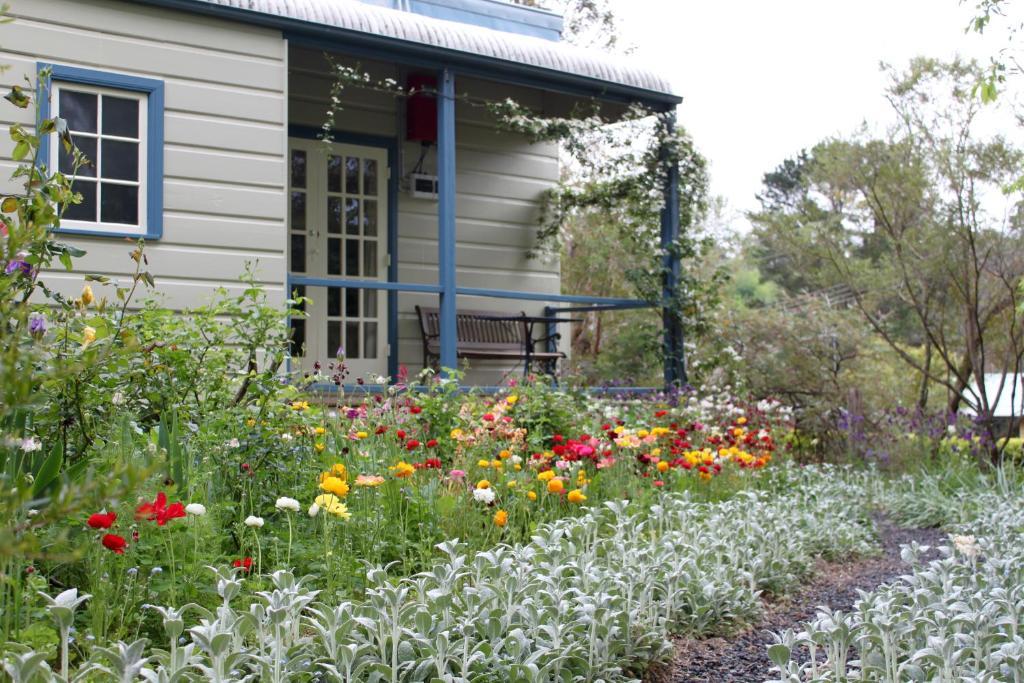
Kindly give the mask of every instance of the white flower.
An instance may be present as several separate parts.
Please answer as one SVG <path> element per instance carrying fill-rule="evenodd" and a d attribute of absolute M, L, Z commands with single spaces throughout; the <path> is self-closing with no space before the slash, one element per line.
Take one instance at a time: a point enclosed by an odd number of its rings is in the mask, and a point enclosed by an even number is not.
<path fill-rule="evenodd" d="M 299 502 L 295 499 L 287 497 L 279 497 L 275 504 L 276 509 L 283 511 L 290 511 L 297 512 L 300 508 Z"/>
<path fill-rule="evenodd" d="M 201 516 L 205 515 L 207 511 L 205 506 L 199 503 L 191 503 L 185 506 L 186 513 L 192 515 L 197 516 Z"/>
<path fill-rule="evenodd" d="M 263 518 L 256 516 L 250 516 L 245 519 L 244 524 L 249 527 L 254 528 L 260 528 L 264 526 L 264 522 Z"/>
<path fill-rule="evenodd" d="M 310 518 L 315 518 L 319 512 L 320 508 L 315 502 L 308 508 L 308 514 Z"/>
<path fill-rule="evenodd" d="M 493 502 L 495 498 L 495 494 L 493 490 L 489 488 L 484 489 L 476 488 L 473 492 L 474 499 L 479 502 L 489 504 Z"/>
<path fill-rule="evenodd" d="M 233 438 L 226 444 L 230 448 L 237 448 L 240 446 L 240 442 L 238 438 Z"/>
<path fill-rule="evenodd" d="M 281 439 L 285 441 L 289 441 L 293 440 L 293 436 L 289 433 L 285 433 L 281 434 Z"/>
<path fill-rule="evenodd" d="M 123 392 L 117 391 L 112 395 L 111 399 L 111 403 L 115 406 L 122 406 L 125 402 L 125 398 Z"/>
<path fill-rule="evenodd" d="M 32 452 L 42 450 L 42 443 L 36 437 L 30 437 L 23 440 L 21 444 L 21 449 L 25 452 Z"/>
<path fill-rule="evenodd" d="M 954 535 L 952 538 L 955 550 L 970 559 L 977 557 L 980 553 L 981 549 L 973 535 Z"/>
<path fill-rule="evenodd" d="M 947 426 L 947 433 L 951 436 L 955 436 L 957 432 L 956 426 L 952 424 L 951 424 Z"/>

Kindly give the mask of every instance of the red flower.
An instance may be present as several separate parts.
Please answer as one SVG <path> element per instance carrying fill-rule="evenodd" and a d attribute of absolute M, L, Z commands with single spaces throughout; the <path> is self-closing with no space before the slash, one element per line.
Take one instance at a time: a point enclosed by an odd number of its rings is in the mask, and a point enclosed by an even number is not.
<path fill-rule="evenodd" d="M 111 534 L 105 534 L 101 541 L 102 545 L 116 554 L 123 555 L 124 551 L 127 546 L 127 541 L 122 536 Z"/>
<path fill-rule="evenodd" d="M 483 420 L 488 422 L 492 422 L 496 419 L 492 413 L 485 413 L 482 417 Z"/>
<path fill-rule="evenodd" d="M 90 515 L 87 521 L 88 526 L 94 529 L 108 529 L 113 525 L 116 520 L 117 516 L 115 512 L 109 512 L 107 513 L 97 513 Z"/>
<path fill-rule="evenodd" d="M 234 560 L 232 564 L 234 568 L 239 568 L 243 569 L 244 573 L 250 573 L 253 561 L 251 557 L 244 557 L 246 558 L 238 559 Z"/>
<path fill-rule="evenodd" d="M 174 518 L 185 517 L 186 515 L 182 502 L 177 502 L 167 507 L 167 500 L 166 496 L 163 492 L 159 492 L 155 500 L 151 503 L 144 503 L 137 508 L 136 515 L 137 518 L 144 518 L 150 521 L 156 521 L 159 526 L 163 526 L 170 520 Z"/>
<path fill-rule="evenodd" d="M 603 431 L 607 431 L 611 429 L 611 425 L 609 423 L 601 424 L 601 428 Z"/>
<path fill-rule="evenodd" d="M 657 480 L 653 482 L 654 487 L 660 488 L 664 486 L 664 482 L 661 480 Z"/>
<path fill-rule="evenodd" d="M 663 417 L 668 414 L 668 410 L 659 410 L 654 413 L 654 418 L 659 418 Z"/>
<path fill-rule="evenodd" d="M 423 463 L 424 468 L 429 469 L 440 469 L 442 466 L 441 460 L 438 458 L 427 458 Z"/>
<path fill-rule="evenodd" d="M 400 440 L 404 440 L 406 436 L 406 431 L 400 429 L 396 431 L 396 437 Z"/>
<path fill-rule="evenodd" d="M 406 444 L 407 450 L 411 451 L 415 449 L 420 446 L 420 442 L 415 439 L 410 439 Z"/>
<path fill-rule="evenodd" d="M 557 444 L 561 444 L 564 440 L 564 437 L 560 434 L 554 434 L 552 437 L 552 441 Z"/>
<path fill-rule="evenodd" d="M 428 448 L 433 448 L 437 447 L 438 443 L 439 442 L 435 439 L 431 439 L 427 441 L 426 446 Z"/>
<path fill-rule="evenodd" d="M 411 414 L 417 414 L 421 413 L 422 409 L 420 406 L 416 405 L 412 405 L 409 410 Z"/>
<path fill-rule="evenodd" d="M 383 425 L 376 427 L 375 433 L 376 435 L 380 435 L 386 432 L 387 430 L 387 426 Z"/>

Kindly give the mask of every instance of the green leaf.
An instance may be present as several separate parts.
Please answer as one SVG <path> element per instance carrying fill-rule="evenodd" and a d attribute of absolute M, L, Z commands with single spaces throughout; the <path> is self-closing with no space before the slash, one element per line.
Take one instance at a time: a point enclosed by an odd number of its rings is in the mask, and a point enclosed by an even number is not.
<path fill-rule="evenodd" d="M 24 140 L 17 143 L 12 153 L 12 158 L 16 161 L 23 161 L 30 151 L 30 145 Z"/>
<path fill-rule="evenodd" d="M 23 109 L 27 108 L 31 101 L 29 96 L 25 92 L 23 88 L 15 84 L 11 89 L 10 93 L 3 98 L 7 100 L 16 106 Z"/>
<path fill-rule="evenodd" d="M 73 265 L 72 260 L 70 254 L 66 251 L 61 251 L 58 258 L 67 271 L 71 271 L 73 269 Z"/>
<path fill-rule="evenodd" d="M 63 462 L 63 447 L 60 441 L 57 441 L 54 446 L 50 454 L 41 466 L 39 471 L 36 475 L 33 487 L 33 495 L 37 497 L 41 496 L 58 478 Z"/>
<path fill-rule="evenodd" d="M 0 204 L 0 212 L 7 213 L 12 213 L 17 211 L 18 203 L 16 198 L 12 197 L 5 197 Z"/>

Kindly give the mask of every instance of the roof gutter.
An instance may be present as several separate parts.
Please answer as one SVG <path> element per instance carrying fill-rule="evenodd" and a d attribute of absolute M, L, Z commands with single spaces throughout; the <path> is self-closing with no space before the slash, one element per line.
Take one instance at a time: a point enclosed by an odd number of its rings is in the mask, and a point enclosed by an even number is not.
<path fill-rule="evenodd" d="M 493 80 L 497 77 L 507 82 L 620 103 L 640 102 L 659 110 L 672 110 L 683 100 L 679 96 L 558 71 L 379 35 L 206 2 L 202 0 L 134 0 L 139 3 L 279 30 L 291 42 L 373 59 L 394 61 L 399 54 L 418 66 L 433 68 L 449 67 L 459 73 Z"/>

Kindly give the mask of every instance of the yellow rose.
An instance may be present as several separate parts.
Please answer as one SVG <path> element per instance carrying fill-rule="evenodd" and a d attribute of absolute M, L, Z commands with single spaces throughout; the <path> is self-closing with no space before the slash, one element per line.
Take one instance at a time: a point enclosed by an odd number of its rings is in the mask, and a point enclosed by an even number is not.
<path fill-rule="evenodd" d="M 96 339 L 96 331 L 92 326 L 87 326 L 83 328 L 82 335 L 82 344 L 83 348 L 94 342 Z"/>
<path fill-rule="evenodd" d="M 94 295 L 90 285 L 87 284 L 83 287 L 81 295 L 81 300 L 84 306 L 89 306 L 94 300 Z"/>

